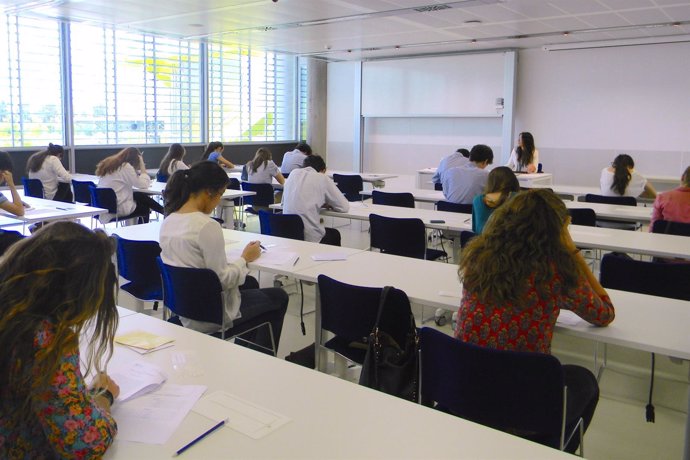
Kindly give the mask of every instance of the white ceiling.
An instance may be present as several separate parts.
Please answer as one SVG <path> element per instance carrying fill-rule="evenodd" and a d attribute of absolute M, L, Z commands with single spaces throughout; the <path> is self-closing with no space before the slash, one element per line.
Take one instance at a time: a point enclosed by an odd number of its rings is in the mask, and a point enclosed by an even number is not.
<path fill-rule="evenodd" d="M 533 48 L 549 44 L 690 34 L 690 1 L 666 0 L 471 0 L 443 2 L 439 0 L 277 0 L 103 0 L 0 0 L 0 6 L 10 13 L 64 18 L 74 21 L 111 24 L 123 29 L 137 30 L 181 38 L 205 38 L 212 41 L 235 42 L 263 49 L 325 58 L 331 60 L 351 60 L 415 54 L 440 53 L 503 48 Z M 438 11 L 419 12 L 412 9 L 433 5 Z"/>

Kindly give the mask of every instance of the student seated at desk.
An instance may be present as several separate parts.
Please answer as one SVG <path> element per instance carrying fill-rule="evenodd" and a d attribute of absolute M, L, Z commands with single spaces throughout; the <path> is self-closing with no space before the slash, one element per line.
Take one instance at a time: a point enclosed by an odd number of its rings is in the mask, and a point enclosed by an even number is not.
<path fill-rule="evenodd" d="M 331 228 L 324 228 L 320 222 L 320 208 L 329 207 L 338 212 L 347 212 L 349 208 L 349 202 L 335 184 L 326 174 L 326 165 L 322 157 L 315 155 L 310 155 L 304 161 L 303 168 L 293 170 L 285 182 L 282 199 L 283 213 L 288 214 L 298 214 L 304 222 L 304 235 L 306 241 L 315 242 L 337 246 L 341 246 L 341 236 L 338 230 Z"/>
<path fill-rule="evenodd" d="M 472 209 L 472 231 L 477 234 L 481 233 L 487 221 L 494 211 L 511 197 L 520 191 L 520 185 L 515 175 L 510 168 L 503 166 L 494 169 L 489 173 L 486 187 L 483 194 L 474 197 Z"/>
<path fill-rule="evenodd" d="M 465 204 L 471 204 L 475 196 L 481 193 L 486 185 L 489 173 L 485 168 L 493 162 L 493 152 L 491 148 L 485 145 L 479 144 L 472 147 L 468 163 L 462 166 L 448 169 L 442 177 L 443 193 L 447 201 L 454 203 Z"/>
<path fill-rule="evenodd" d="M 220 166 L 229 168 L 233 168 L 236 166 L 231 162 L 224 158 L 222 154 L 224 150 L 224 147 L 222 143 L 217 141 L 213 141 L 208 144 L 202 156 L 201 161 L 210 161 L 220 165 Z"/>
<path fill-rule="evenodd" d="M 298 143 L 293 150 L 284 154 L 280 168 L 282 174 L 287 175 L 295 169 L 302 168 L 305 159 L 312 154 L 312 148 L 306 143 Z"/>
<path fill-rule="evenodd" d="M 30 179 L 39 179 L 43 185 L 44 199 L 73 203 L 73 196 L 71 188 L 71 183 L 72 177 L 62 164 L 61 160 L 64 153 L 64 147 L 50 143 L 47 149 L 32 154 L 27 161 L 27 174 Z"/>
<path fill-rule="evenodd" d="M 13 164 L 9 153 L 0 150 L 0 185 L 5 184 L 8 186 L 12 198 L 11 202 L 3 193 L 0 192 L 0 209 L 1 209 L 17 216 L 23 216 L 25 212 L 24 206 L 18 193 L 13 178 Z"/>
<path fill-rule="evenodd" d="M 285 179 L 278 168 L 272 160 L 272 152 L 267 148 L 263 147 L 258 149 L 253 160 L 246 164 L 247 176 L 248 174 L 247 181 L 254 184 L 272 184 L 273 177 L 281 185 L 285 183 Z"/>
<path fill-rule="evenodd" d="M 178 170 L 182 170 L 189 169 L 189 166 L 184 163 L 183 159 L 186 153 L 185 147 L 178 143 L 172 143 L 169 148 L 168 151 L 161 161 L 157 176 L 170 176 Z"/>
<path fill-rule="evenodd" d="M 260 245 L 257 240 L 246 245 L 239 259 L 228 262 L 226 258 L 224 237 L 220 224 L 208 216 L 218 204 L 229 182 L 226 172 L 219 166 L 211 162 L 198 162 L 188 170 L 178 171 L 169 179 L 165 191 L 166 215 L 160 230 L 161 257 L 164 263 L 177 267 L 204 268 L 212 270 L 217 274 L 224 291 L 224 317 L 226 324 L 237 326 L 246 321 L 262 317 L 271 324 L 277 350 L 289 296 L 281 289 L 274 288 L 260 289 L 239 289 L 245 282 L 248 272 L 247 263 L 254 261 L 260 256 Z M 220 325 L 181 318 L 182 325 L 204 333 L 219 331 Z M 255 331 L 254 337 L 247 339 L 263 347 L 271 348 L 270 336 L 264 326 Z"/>
<path fill-rule="evenodd" d="M 600 184 L 601 194 L 604 196 L 627 196 L 634 197 L 643 196 L 652 198 L 656 197 L 656 192 L 652 185 L 640 174 L 634 170 L 634 161 L 630 155 L 624 154 L 620 154 L 614 160 L 610 167 L 604 168 L 601 173 Z"/>
<path fill-rule="evenodd" d="M 509 160 L 506 166 L 512 170 L 518 172 L 536 173 L 538 171 L 539 157 L 539 153 L 535 146 L 534 139 L 531 133 L 527 132 L 521 132 L 518 137 L 518 146 L 512 150 Z"/>
<path fill-rule="evenodd" d="M 117 199 L 117 210 L 119 216 L 136 217 L 142 217 L 144 222 L 148 222 L 151 210 L 163 214 L 163 207 L 146 193 L 134 192 L 133 187 L 144 189 L 150 188 L 151 180 L 148 174 L 140 151 L 134 147 L 127 147 L 116 154 L 105 158 L 97 164 L 96 175 L 100 177 L 98 187 L 114 189 Z M 113 218 L 111 214 L 105 214 L 106 222 Z"/>
<path fill-rule="evenodd" d="M 449 169 L 462 166 L 468 163 L 470 152 L 464 148 L 459 148 L 455 152 L 441 160 L 437 169 L 432 178 L 432 182 L 435 184 L 441 184 L 443 174 Z"/>
<path fill-rule="evenodd" d="M 464 287 L 455 334 L 458 339 L 477 345 L 496 349 L 550 353 L 554 325 L 561 309 L 570 310 L 588 322 L 600 326 L 606 326 L 615 318 L 614 308 L 606 292 L 593 274 L 571 238 L 568 229 L 570 218 L 563 201 L 550 190 L 534 189 L 518 194 L 496 210 L 481 234 L 474 238 L 464 249 L 459 272 Z M 568 407 L 588 408 L 583 417 L 585 430 L 591 421 L 598 399 L 598 387 L 596 379 L 589 370 L 576 366 L 563 366 L 568 393 Z M 579 443 L 579 437 L 575 435 L 566 450 L 573 453 Z"/>
<path fill-rule="evenodd" d="M 685 223 L 690 223 L 690 165 L 684 172 L 681 178 L 681 186 L 672 190 L 658 194 L 655 200 L 653 210 L 652 216 L 649 227 L 649 231 L 651 232 L 655 221 L 662 220 Z"/>
<path fill-rule="evenodd" d="M 93 232 L 78 224 L 62 221 L 46 226 L 9 249 L 0 263 L 0 365 L 0 458 L 101 458 L 117 433 L 117 426 L 110 413 L 111 406 L 119 394 L 119 386 L 104 373 L 107 358 L 112 350 L 118 319 L 115 297 L 117 280 L 112 260 L 114 249 L 113 241 L 99 230 Z M 92 388 L 88 390 L 84 376 L 92 370 L 97 373 Z M 91 337 L 84 349 L 86 356 L 80 354 L 79 339 L 83 333 Z M 83 362 L 88 365 L 83 374 L 81 368 Z"/>

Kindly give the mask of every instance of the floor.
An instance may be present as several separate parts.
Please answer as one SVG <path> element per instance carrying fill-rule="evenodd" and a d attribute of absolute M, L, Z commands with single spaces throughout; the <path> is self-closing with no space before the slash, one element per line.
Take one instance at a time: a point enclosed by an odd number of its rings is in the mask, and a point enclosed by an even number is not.
<path fill-rule="evenodd" d="M 585 437 L 585 457 L 591 459 L 676 459 L 682 457 L 684 432 L 687 384 L 687 372 L 683 370 L 676 389 L 667 395 L 663 394 L 664 385 L 659 384 L 656 393 L 656 423 L 646 423 L 645 418 L 646 378 L 640 378 L 640 389 L 635 391 L 621 390 L 632 377 L 628 377 L 624 372 L 613 367 L 604 371 L 600 384 L 602 395 L 593 421 Z M 314 287 L 305 288 L 305 312 L 306 335 L 301 335 L 299 315 L 300 302 L 295 283 L 291 280 L 283 280 L 285 289 L 290 293 L 290 302 L 284 325 L 278 358 L 282 358 L 290 352 L 299 350 L 313 343 L 314 331 Z M 344 246 L 368 248 L 368 236 L 365 223 L 363 232 L 360 222 L 337 219 L 335 224 L 342 234 Z M 554 340 L 554 352 L 563 362 L 572 362 L 569 353 L 583 344 L 565 344 L 559 348 L 559 337 Z M 273 286 L 273 275 L 264 273 L 260 278 L 261 287 Z M 247 230 L 258 232 L 258 219 L 254 217 L 249 220 Z M 119 304 L 125 306 L 134 305 L 126 293 L 121 293 Z M 349 376 L 355 382 L 357 369 L 353 369 Z M 433 311 L 426 309 L 424 317 L 433 316 Z M 330 227 L 335 223 L 327 217 L 325 224 Z M 450 324 L 440 328 L 450 333 Z M 663 405 L 664 399 L 672 399 L 671 403 Z M 421 312 L 418 312 L 418 326 L 421 322 Z M 563 358 L 559 354 L 559 349 L 564 349 Z M 424 324 L 436 327 L 432 321 Z M 634 357 L 640 361 L 647 357 Z M 431 442 L 449 442 L 447 440 Z"/>

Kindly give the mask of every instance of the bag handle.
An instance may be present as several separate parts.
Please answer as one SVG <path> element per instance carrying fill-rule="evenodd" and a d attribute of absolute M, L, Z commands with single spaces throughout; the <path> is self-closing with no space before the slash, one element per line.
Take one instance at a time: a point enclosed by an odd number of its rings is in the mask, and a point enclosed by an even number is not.
<path fill-rule="evenodd" d="M 383 309 L 389 292 L 392 288 L 392 286 L 386 286 L 382 288 L 380 296 L 378 310 L 376 320 L 374 327 L 375 330 L 378 330 L 379 324 L 382 314 Z"/>

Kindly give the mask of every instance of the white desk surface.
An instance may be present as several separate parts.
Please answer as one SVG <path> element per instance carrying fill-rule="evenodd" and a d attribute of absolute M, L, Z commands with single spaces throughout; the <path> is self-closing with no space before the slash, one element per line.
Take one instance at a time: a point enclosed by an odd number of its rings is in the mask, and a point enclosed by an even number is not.
<path fill-rule="evenodd" d="M 92 207 L 79 204 L 68 203 L 31 197 L 22 196 L 22 201 L 30 205 L 32 207 L 25 210 L 25 216 L 14 216 L 4 211 L 0 211 L 0 217 L 8 218 L 19 221 L 18 223 L 28 223 L 75 219 L 85 217 L 89 217 L 103 213 L 106 209 Z M 5 192 L 5 196 L 11 199 L 9 192 Z"/>
<path fill-rule="evenodd" d="M 571 459 L 567 454 L 494 430 L 321 373 L 140 314 L 134 314 L 121 319 L 118 334 L 139 330 L 176 338 L 174 346 L 143 356 L 121 346 L 115 345 L 114 362 L 139 358 L 162 367 L 169 375 L 169 382 L 179 384 L 202 384 L 208 387 L 207 394 L 222 390 L 291 418 L 290 422 L 262 439 L 256 440 L 224 427 L 186 451 L 183 458 L 192 459 L 227 458 L 289 458 L 312 459 L 335 458 L 461 458 L 466 459 L 489 458 Z M 104 459 L 168 459 L 180 444 L 179 437 L 190 438 L 208 426 L 206 418 L 192 412 L 186 418 L 168 443 L 161 446 L 121 441 L 116 438 Z M 172 356 L 183 351 L 191 352 L 199 375 L 191 376 L 173 369 Z M 429 442 L 429 440 L 452 440 L 452 446 L 447 442 Z"/>
<path fill-rule="evenodd" d="M 522 173 L 516 174 L 516 176 L 520 182 L 530 182 L 534 180 L 539 180 L 552 179 L 552 173 Z M 417 174 L 428 175 L 432 175 L 436 173 L 437 169 L 436 167 L 430 167 L 428 168 L 424 168 L 416 171 Z"/>
<path fill-rule="evenodd" d="M 327 175 L 332 178 L 333 174 L 350 175 L 358 175 L 362 177 L 363 182 L 370 182 L 370 183 L 382 181 L 398 177 L 398 175 L 392 174 L 384 174 L 368 173 L 364 172 L 360 173 L 358 172 L 335 170 L 331 170 L 327 169 L 326 172 Z"/>
<path fill-rule="evenodd" d="M 0 214 L 0 228 L 10 226 L 21 225 L 25 222 L 23 221 L 18 219 L 10 216 L 9 214 Z"/>
<path fill-rule="evenodd" d="M 564 201 L 568 209 L 576 209 L 589 208 L 594 210 L 598 218 L 628 222 L 650 222 L 652 213 L 652 207 L 614 205 L 610 204 L 581 202 L 579 201 Z"/>

